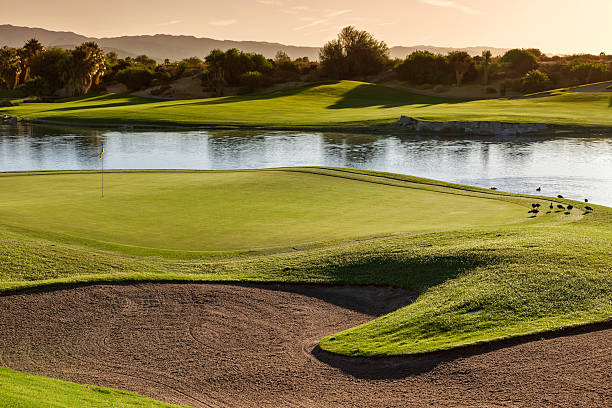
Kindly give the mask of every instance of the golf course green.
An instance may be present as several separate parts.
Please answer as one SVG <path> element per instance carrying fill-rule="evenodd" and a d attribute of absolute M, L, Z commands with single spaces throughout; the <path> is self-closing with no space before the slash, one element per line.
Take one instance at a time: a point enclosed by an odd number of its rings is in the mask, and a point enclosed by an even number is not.
<path fill-rule="evenodd" d="M 339 81 L 313 84 L 292 89 L 270 93 L 194 100 L 162 100 L 117 94 L 75 98 L 55 103 L 22 103 L 17 106 L 0 108 L 0 113 L 43 122 L 101 126 L 108 125 L 201 126 L 221 125 L 283 127 L 358 127 L 390 124 L 398 120 L 402 114 L 424 120 L 446 121 L 451 120 L 492 120 L 510 122 L 541 122 L 555 125 L 572 126 L 612 126 L 612 117 L 609 106 L 609 93 L 577 93 L 569 92 L 546 97 L 508 100 L 504 98 L 472 101 L 414 94 L 403 90 L 356 81 Z"/>
<path fill-rule="evenodd" d="M 312 167 L 240 171 L 112 171 L 104 174 L 105 194 L 100 198 L 100 172 L 22 172 L 0 174 L 0 294 L 36 287 L 99 282 L 171 281 L 194 282 L 269 282 L 327 284 L 392 285 L 420 293 L 416 302 L 365 324 L 321 339 L 321 349 L 348 356 L 379 357 L 424 353 L 604 321 L 612 320 L 612 209 L 593 205 L 594 211 L 584 211 L 584 204 L 565 200 L 523 196 L 395 174 L 349 169 Z M 81 399 L 84 387 L 0 369 L 0 397 L 19 402 L 20 389 L 38 381 L 37 387 L 53 387 L 57 394 L 76 392 L 62 407 Z M 549 203 L 575 205 L 571 211 L 548 210 Z M 535 202 L 542 206 L 538 215 L 527 212 Z M 128 401 L 132 395 L 116 394 Z M 97 393 L 106 399 L 115 394 Z"/>
<path fill-rule="evenodd" d="M 406 183 L 393 186 L 372 178 L 365 180 L 344 176 L 332 171 L 287 169 L 263 171 L 145 172 L 108 172 L 104 175 L 105 195 L 101 198 L 101 174 L 94 172 L 3 176 L 0 180 L 0 224 L 41 234 L 57 235 L 76 242 L 101 242 L 131 247 L 183 251 L 229 251 L 286 248 L 328 241 L 394 233 L 429 231 L 525 221 L 524 206 L 504 201 L 486 200 L 470 195 L 447 194 L 421 189 Z"/>

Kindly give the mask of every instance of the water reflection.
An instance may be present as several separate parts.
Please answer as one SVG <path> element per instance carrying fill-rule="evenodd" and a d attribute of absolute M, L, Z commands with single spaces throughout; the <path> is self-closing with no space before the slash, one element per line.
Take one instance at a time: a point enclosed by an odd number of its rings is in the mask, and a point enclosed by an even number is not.
<path fill-rule="evenodd" d="M 182 169 L 227 169 L 317 165 L 361 168 L 400 173 L 486 187 L 494 186 L 507 191 L 535 194 L 535 188 L 542 185 L 542 194 L 554 196 L 558 194 L 577 199 L 587 197 L 593 202 L 612 206 L 612 139 L 601 136 L 576 134 L 563 137 L 480 138 L 474 139 L 422 136 L 355 135 L 326 133 L 241 131 L 129 132 L 69 129 L 28 125 L 10 126 L 2 125 L 0 129 L 0 171 L 67 169 L 99 169 L 98 155 L 100 143 L 105 142 L 105 167 L 131 169 L 171 168 Z"/>

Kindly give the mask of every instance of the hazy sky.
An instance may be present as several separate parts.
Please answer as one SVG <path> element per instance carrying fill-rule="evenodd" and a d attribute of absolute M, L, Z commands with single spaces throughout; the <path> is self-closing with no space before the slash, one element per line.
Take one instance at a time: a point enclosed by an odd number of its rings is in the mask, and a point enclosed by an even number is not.
<path fill-rule="evenodd" d="M 30 0 L 24 1 L 0 0 L 0 25 L 4 23 L 75 32 L 95 37 L 164 33 L 224 39 L 270 41 L 288 44 L 318 46 L 336 35 L 341 27 L 351 25 L 367 30 L 390 45 L 432 45 L 457 47 L 483 45 L 503 47 L 537 47 L 546 52 L 601 52 L 612 53 L 612 0 L 380 0 L 374 1 L 344 0 L 50 0 Z"/>

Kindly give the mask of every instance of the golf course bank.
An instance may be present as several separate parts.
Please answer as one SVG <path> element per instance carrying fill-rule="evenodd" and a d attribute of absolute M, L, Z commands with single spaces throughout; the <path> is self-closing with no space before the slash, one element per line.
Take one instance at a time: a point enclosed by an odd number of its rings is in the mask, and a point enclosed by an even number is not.
<path fill-rule="evenodd" d="M 239 304 L 267 306 L 280 295 L 265 295 L 266 285 L 280 285 L 282 293 L 301 291 L 288 285 L 304 286 L 307 295 L 339 305 L 338 294 L 319 295 L 321 286 L 392 287 L 401 292 L 375 292 L 367 308 L 348 298 L 340 304 L 347 309 L 366 313 L 344 321 L 336 309 L 335 326 L 304 334 L 325 353 L 355 357 L 384 357 L 416 355 L 591 324 L 607 324 L 612 318 L 612 209 L 596 205 L 588 212 L 584 204 L 563 199 L 523 196 L 395 174 L 352 169 L 311 167 L 240 171 L 111 171 L 104 174 L 104 198 L 100 196 L 101 173 L 85 171 L 4 173 L 0 175 L 0 296 L 25 296 L 24 302 L 9 302 L 6 307 L 24 307 L 13 312 L 32 316 L 34 305 L 55 304 L 60 315 L 77 299 L 83 304 L 108 304 L 108 316 L 132 316 L 134 296 L 80 288 L 100 284 L 175 283 L 217 283 L 218 295 L 245 301 L 218 300 L 220 305 L 236 304 L 235 321 L 250 321 Z M 0 372 L 0 384 L 55 381 L 5 370 Z M 178 288 L 170 311 L 201 297 L 189 288 Z M 151 307 L 163 298 L 156 287 L 143 288 L 141 308 Z M 303 315 L 324 305 L 296 302 L 295 313 Z M 26 360 L 7 350 L 0 361 L 14 363 L 13 369 Z M 215 340 L 208 334 L 190 332 L 194 339 L 210 348 Z M 261 285 L 227 296 L 224 285 Z M 396 309 L 376 309 L 393 297 Z M 97 317 L 85 314 L 75 321 L 97 322 Z M 1 391 L 17 397 L 18 386 Z M 57 381 L 53 387 L 73 387 Z M 52 376 L 53 372 L 41 370 L 39 374 Z M 533 212 L 534 204 L 540 204 L 540 212 Z M 62 295 L 73 290 L 76 297 Z"/>
<path fill-rule="evenodd" d="M 441 122 L 454 121 L 473 122 L 471 121 L 547 124 L 555 129 L 571 127 L 601 129 L 612 125 L 612 117 L 608 92 L 581 93 L 561 92 L 540 98 L 510 99 L 466 100 L 416 94 L 400 89 L 355 81 L 337 81 L 316 83 L 292 89 L 261 94 L 190 100 L 163 100 L 118 94 L 111 94 L 73 98 L 54 103 L 18 103 L 14 106 L 0 108 L 0 115 L 7 115 L 7 121 L 14 123 L 21 121 L 56 124 L 102 127 L 154 127 L 191 128 L 221 127 L 287 129 L 364 130 L 373 131 L 378 130 L 403 129 L 395 124 L 402 115 L 420 120 Z"/>

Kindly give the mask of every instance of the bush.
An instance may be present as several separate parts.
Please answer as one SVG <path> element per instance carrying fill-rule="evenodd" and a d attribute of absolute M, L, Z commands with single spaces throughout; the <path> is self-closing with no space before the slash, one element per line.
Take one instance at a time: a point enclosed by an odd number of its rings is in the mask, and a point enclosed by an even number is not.
<path fill-rule="evenodd" d="M 257 89 L 260 89 L 266 85 L 266 80 L 262 73 L 255 71 L 250 71 L 245 73 L 240 76 L 240 81 L 241 85 L 245 86 L 251 92 Z"/>
<path fill-rule="evenodd" d="M 117 81 L 125 85 L 128 89 L 133 90 L 137 90 L 145 88 L 149 86 L 154 79 L 155 75 L 151 70 L 145 68 L 139 67 L 129 67 L 118 72 L 115 77 Z"/>
<path fill-rule="evenodd" d="M 25 96 L 42 96 L 51 94 L 49 85 L 46 80 L 40 77 L 36 77 L 26 81 L 26 82 L 19 87 L 19 88 Z"/>
<path fill-rule="evenodd" d="M 405 60 L 396 67 L 396 71 L 400 79 L 406 80 L 416 84 L 435 83 L 433 84 L 449 83 L 452 76 L 452 68 L 445 57 L 441 55 L 435 55 L 427 51 L 415 51 L 408 56 Z"/>
<path fill-rule="evenodd" d="M 579 84 L 585 84 L 593 82 L 599 82 L 605 80 L 608 71 L 607 67 L 603 64 L 599 63 L 585 62 L 586 63 L 580 63 L 573 66 L 570 71 L 573 76 L 577 79 Z"/>
<path fill-rule="evenodd" d="M 504 54 L 500 61 L 510 66 L 510 68 L 514 71 L 519 75 L 524 75 L 530 71 L 538 69 L 538 64 L 537 59 L 535 55 L 529 51 L 524 49 L 512 49 Z"/>
<path fill-rule="evenodd" d="M 552 87 L 552 83 L 549 77 L 544 73 L 538 70 L 532 70 L 527 73 L 521 80 L 521 88 L 522 92 L 529 93 L 539 92 L 551 89 Z"/>

